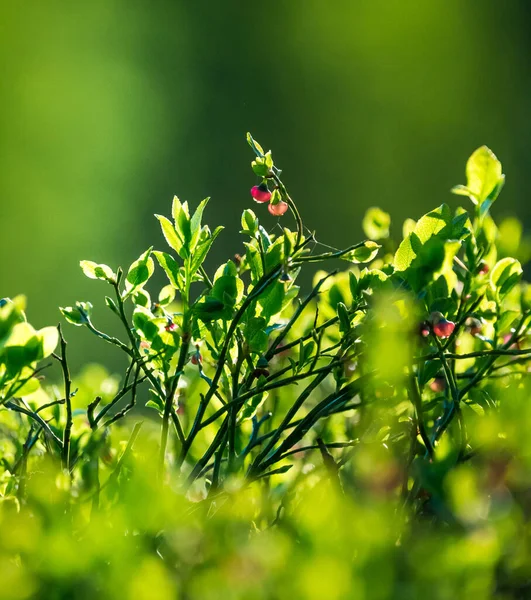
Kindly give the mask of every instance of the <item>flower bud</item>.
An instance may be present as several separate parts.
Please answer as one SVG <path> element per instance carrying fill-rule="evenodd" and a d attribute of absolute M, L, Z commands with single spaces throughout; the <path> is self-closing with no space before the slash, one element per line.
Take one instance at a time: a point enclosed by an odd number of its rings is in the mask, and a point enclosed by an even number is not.
<path fill-rule="evenodd" d="M 482 323 L 479 319 L 472 317 L 470 317 L 466 322 L 466 327 L 469 333 L 474 336 L 479 335 L 481 335 L 482 331 Z"/>
<path fill-rule="evenodd" d="M 293 280 L 289 274 L 290 273 L 283 272 L 279 278 L 280 281 L 283 282 L 289 282 Z"/>
<path fill-rule="evenodd" d="M 169 317 L 167 320 L 167 323 L 164 328 L 166 332 L 171 332 L 176 330 L 177 326 Z"/>
<path fill-rule="evenodd" d="M 254 378 L 258 378 L 262 376 L 266 378 L 270 376 L 269 370 L 265 369 L 257 368 L 252 372 L 252 377 Z"/>
<path fill-rule="evenodd" d="M 478 267 L 478 274 L 484 275 L 488 273 L 490 269 L 489 265 L 484 261 L 481 261 Z"/>
<path fill-rule="evenodd" d="M 430 333 L 430 327 L 429 322 L 425 321 L 420 324 L 419 329 L 419 334 L 423 337 L 427 337 Z"/>
<path fill-rule="evenodd" d="M 256 202 L 262 203 L 269 202 L 271 198 L 271 194 L 268 189 L 267 184 L 263 183 L 257 186 L 253 186 L 250 191 L 253 198 Z"/>
<path fill-rule="evenodd" d="M 433 379 L 429 386 L 431 390 L 437 393 L 442 392 L 445 390 L 446 386 L 446 381 L 444 377 L 438 376 Z"/>
<path fill-rule="evenodd" d="M 257 360 L 256 367 L 256 368 L 261 369 L 266 369 L 268 366 L 268 360 L 263 356 L 262 356 Z"/>

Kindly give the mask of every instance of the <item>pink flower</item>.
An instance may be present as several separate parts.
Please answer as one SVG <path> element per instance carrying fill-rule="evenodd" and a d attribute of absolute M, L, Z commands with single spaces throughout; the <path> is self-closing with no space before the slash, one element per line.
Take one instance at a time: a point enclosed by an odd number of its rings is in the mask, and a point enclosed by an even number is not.
<path fill-rule="evenodd" d="M 446 384 L 444 377 L 435 377 L 437 378 L 433 379 L 429 386 L 431 390 L 437 393 L 445 390 Z"/>
<path fill-rule="evenodd" d="M 433 325 L 433 330 L 436 336 L 442 338 L 446 338 L 450 336 L 453 332 L 455 328 L 455 323 L 444 319 Z"/>
<path fill-rule="evenodd" d="M 429 321 L 432 326 L 432 330 L 435 335 L 440 338 L 446 338 L 450 336 L 453 332 L 455 328 L 455 323 L 446 319 L 440 312 L 435 312 L 430 315 Z"/>
<path fill-rule="evenodd" d="M 480 320 L 476 318 L 470 317 L 472 318 L 467 319 L 466 325 L 467 329 L 471 335 L 476 336 L 481 335 L 482 331 L 482 324 Z"/>
<path fill-rule="evenodd" d="M 484 261 L 481 261 L 479 265 L 478 273 L 482 275 L 488 274 L 490 269 L 488 264 Z"/>
<path fill-rule="evenodd" d="M 261 183 L 261 184 L 257 186 L 253 186 L 250 191 L 253 198 L 256 202 L 262 203 L 269 202 L 271 198 L 271 193 L 265 183 Z"/>
<path fill-rule="evenodd" d="M 281 216 L 285 214 L 289 207 L 287 203 L 283 201 L 280 201 L 276 204 L 269 204 L 268 209 L 270 213 L 274 216 Z"/>
<path fill-rule="evenodd" d="M 419 332 L 422 337 L 427 337 L 430 333 L 430 328 L 429 323 L 427 323 L 426 321 L 422 323 L 421 324 L 419 328 Z"/>
<path fill-rule="evenodd" d="M 167 323 L 165 326 L 165 331 L 170 332 L 174 331 L 177 329 L 177 325 L 170 319 L 168 317 Z"/>

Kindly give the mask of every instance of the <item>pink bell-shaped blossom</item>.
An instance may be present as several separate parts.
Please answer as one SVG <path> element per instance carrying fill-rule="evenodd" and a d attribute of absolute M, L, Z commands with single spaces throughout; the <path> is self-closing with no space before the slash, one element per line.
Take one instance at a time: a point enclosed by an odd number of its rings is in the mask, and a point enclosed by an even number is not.
<path fill-rule="evenodd" d="M 287 203 L 283 201 L 279 201 L 278 203 L 274 204 L 269 203 L 268 209 L 270 213 L 274 216 L 280 216 L 284 215 L 287 211 L 289 207 Z"/>
<path fill-rule="evenodd" d="M 253 198 L 256 202 L 263 203 L 269 202 L 271 198 L 271 193 L 265 183 L 261 183 L 261 184 L 257 186 L 253 186 L 250 191 Z"/>

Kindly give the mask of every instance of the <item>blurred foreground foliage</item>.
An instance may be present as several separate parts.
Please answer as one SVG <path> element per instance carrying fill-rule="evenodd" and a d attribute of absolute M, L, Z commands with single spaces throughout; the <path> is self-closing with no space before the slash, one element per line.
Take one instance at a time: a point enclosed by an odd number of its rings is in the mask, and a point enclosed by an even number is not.
<path fill-rule="evenodd" d="M 244 251 L 209 275 L 202 264 L 221 231 L 201 224 L 207 200 L 194 211 L 175 197 L 171 219 L 157 215 L 170 252 L 147 249 L 126 271 L 82 260 L 83 273 L 111 291 L 104 301 L 123 327 L 123 340 L 97 329 L 98 311 L 88 301 L 60 309 L 68 322 L 86 330 L 128 357 L 124 377 L 109 375 L 104 368 L 89 364 L 77 377 L 70 374 L 65 336 L 60 327 L 36 330 L 26 322 L 24 298 L 4 299 L 0 304 L 1 501 L 0 506 L 0 598 L 260 599 L 433 598 L 527 598 L 531 593 L 531 458 L 528 362 L 531 291 L 520 277 L 530 249 L 514 219 L 496 226 L 488 212 L 505 182 L 500 163 L 487 147 L 478 148 L 467 162 L 467 183 L 451 190 L 470 199 L 471 212 L 442 205 L 415 221 L 405 221 L 400 245 L 392 242 L 390 216 L 373 206 L 362 223 L 368 239 L 345 249 L 326 248 L 308 231 L 271 155 L 248 135 L 257 182 L 250 194 L 276 217 L 290 211 L 297 227 L 266 230 L 250 208 L 241 218 Z M 313 289 L 303 298 L 295 282 L 300 270 L 339 259 L 351 262 L 349 271 L 317 271 Z M 158 263 L 169 282 L 160 290 L 146 289 Z M 62 374 L 63 384 L 51 385 L 46 377 L 49 356 Z M 140 403 L 156 418 L 138 420 Z"/>

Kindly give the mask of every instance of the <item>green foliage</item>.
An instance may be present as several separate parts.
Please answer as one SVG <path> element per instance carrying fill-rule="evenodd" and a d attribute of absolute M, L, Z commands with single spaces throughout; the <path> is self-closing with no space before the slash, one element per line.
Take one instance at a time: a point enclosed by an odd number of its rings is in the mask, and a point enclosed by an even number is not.
<path fill-rule="evenodd" d="M 84 301 L 60 310 L 69 323 L 82 327 L 123 354 L 128 363 L 121 381 L 94 367 L 71 379 L 65 337 L 55 328 L 34 329 L 26 322 L 23 298 L 0 301 L 0 425 L 6 433 L 2 444 L 0 564 L 16 565 L 8 576 L 17 597 L 245 598 L 456 597 L 513 597 L 525 592 L 531 564 L 526 553 L 528 531 L 530 448 L 528 438 L 531 293 L 522 278 L 524 254 L 511 256 L 507 238 L 515 223 L 498 230 L 488 211 L 504 183 L 500 163 L 485 146 L 474 152 L 467 165 L 467 185 L 453 190 L 471 197 L 475 212 L 441 206 L 406 224 L 400 244 L 390 238 L 390 216 L 377 208 L 369 209 L 362 225 L 369 239 L 319 254 L 315 234 L 308 236 L 298 209 L 268 153 L 249 134 L 255 176 L 267 179 L 275 201 L 287 203 L 295 226 L 266 228 L 267 219 L 246 208 L 241 218 L 242 254 L 221 263 L 211 276 L 203 264 L 221 230 L 202 225 L 207 199 L 193 212 L 175 196 L 171 219 L 157 215 L 168 248 L 146 251 L 124 271 L 82 260 L 82 272 L 109 285 L 105 303 L 123 330 L 119 338 L 98 329 L 99 309 Z M 301 270 L 339 258 L 354 263 L 347 272 L 318 271 L 311 289 L 303 294 L 296 282 Z M 42 381 L 40 361 L 52 355 L 63 381 L 61 388 Z M 157 289 L 153 275 L 157 265 L 168 282 Z M 144 422 L 136 420 L 145 407 L 151 409 Z"/>

